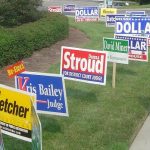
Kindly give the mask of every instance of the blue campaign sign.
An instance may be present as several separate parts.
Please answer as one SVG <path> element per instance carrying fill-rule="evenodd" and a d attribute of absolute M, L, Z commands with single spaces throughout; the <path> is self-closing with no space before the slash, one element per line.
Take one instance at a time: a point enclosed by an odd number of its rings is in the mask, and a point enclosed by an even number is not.
<path fill-rule="evenodd" d="M 76 5 L 74 4 L 64 4 L 63 9 L 64 12 L 75 12 L 75 9 Z"/>
<path fill-rule="evenodd" d="M 147 42 L 147 38 L 146 37 L 142 37 L 128 36 L 119 35 L 115 35 L 115 38 L 118 39 L 128 40 L 129 42 L 129 50 L 133 50 L 146 52 L 147 51 L 147 47 L 148 43 Z"/>
<path fill-rule="evenodd" d="M 97 6 L 93 6 L 91 7 L 81 7 L 75 8 L 75 20 L 78 21 L 98 21 L 99 19 L 99 8 Z"/>
<path fill-rule="evenodd" d="M 122 14 L 107 14 L 106 17 L 106 26 L 109 27 L 114 27 L 115 25 L 116 16 L 117 17 L 124 17 L 126 15 Z"/>
<path fill-rule="evenodd" d="M 115 33 L 114 38 L 118 39 L 127 40 L 129 41 L 129 59 L 131 60 L 144 61 L 148 61 L 148 42 L 147 37 L 128 36 L 118 35 L 117 36 Z"/>
<path fill-rule="evenodd" d="M 28 92 L 35 93 L 37 96 L 37 112 L 40 113 L 47 114 L 51 114 L 63 116 L 68 116 L 68 109 L 67 104 L 65 87 L 63 78 L 61 75 L 51 74 L 42 73 L 30 72 L 23 72 L 15 77 L 15 84 L 17 89 L 20 89 Z"/>
<path fill-rule="evenodd" d="M 148 36 L 150 35 L 150 17 L 126 17 L 122 18 L 120 17 L 116 17 L 115 30 L 115 34 L 119 34 L 134 35 L 140 35 L 144 32 L 145 35 Z"/>
<path fill-rule="evenodd" d="M 126 11 L 126 15 L 135 16 L 145 15 L 145 11 Z"/>

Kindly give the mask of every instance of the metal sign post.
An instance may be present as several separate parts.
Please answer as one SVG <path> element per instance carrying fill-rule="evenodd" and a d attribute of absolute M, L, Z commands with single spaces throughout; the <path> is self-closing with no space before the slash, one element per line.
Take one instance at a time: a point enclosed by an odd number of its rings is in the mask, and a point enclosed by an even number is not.
<path fill-rule="evenodd" d="M 113 62 L 113 68 L 112 81 L 112 87 L 115 88 L 115 86 L 116 80 L 115 82 L 116 78 L 116 64 L 117 63 Z"/>

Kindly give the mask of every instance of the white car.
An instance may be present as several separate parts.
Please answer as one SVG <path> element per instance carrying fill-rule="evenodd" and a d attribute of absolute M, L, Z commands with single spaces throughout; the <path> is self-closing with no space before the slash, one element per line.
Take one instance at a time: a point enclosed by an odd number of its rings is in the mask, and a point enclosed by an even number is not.
<path fill-rule="evenodd" d="M 124 2 L 113 2 L 113 7 L 115 8 L 119 8 L 123 6 L 126 6 L 126 3 Z"/>

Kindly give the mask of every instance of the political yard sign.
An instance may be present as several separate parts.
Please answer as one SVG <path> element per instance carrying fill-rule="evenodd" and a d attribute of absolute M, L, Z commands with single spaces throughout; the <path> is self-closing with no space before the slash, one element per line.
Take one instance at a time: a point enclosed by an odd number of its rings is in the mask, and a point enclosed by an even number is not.
<path fill-rule="evenodd" d="M 124 18 L 120 17 L 116 17 L 115 32 L 115 34 L 123 34 L 135 36 L 140 36 L 144 31 L 144 35 L 146 36 L 150 36 L 150 17 L 122 17 Z"/>
<path fill-rule="evenodd" d="M 108 52 L 108 61 L 117 63 L 128 64 L 128 40 L 124 40 L 109 38 L 105 38 L 104 36 L 103 41 L 103 50 Z"/>
<path fill-rule="evenodd" d="M 75 9 L 76 5 L 74 4 L 64 4 L 63 8 L 63 12 L 68 12 L 75 13 Z"/>
<path fill-rule="evenodd" d="M 48 6 L 48 10 L 49 12 L 53 12 L 62 13 L 62 6 Z"/>
<path fill-rule="evenodd" d="M 25 72 L 16 76 L 15 79 L 16 88 L 19 89 L 36 94 L 37 96 L 37 113 L 50 114 L 62 116 L 68 116 L 68 111 L 66 95 L 65 86 L 63 78 L 61 75 L 51 74 L 44 73 L 30 72 Z"/>
<path fill-rule="evenodd" d="M 92 7 L 81 7 L 75 8 L 75 21 L 78 22 L 92 22 L 99 21 L 99 11 L 98 7 L 94 6 Z"/>
<path fill-rule="evenodd" d="M 100 11 L 100 16 L 102 17 L 106 17 L 107 14 L 117 14 L 117 9 L 115 8 L 101 8 Z"/>
<path fill-rule="evenodd" d="M 124 17 L 126 15 L 122 14 L 107 14 L 106 17 L 106 27 L 115 27 L 115 21 L 116 17 Z"/>
<path fill-rule="evenodd" d="M 25 71 L 25 67 L 23 61 L 20 61 L 16 63 L 7 67 L 6 69 L 8 76 L 8 77 L 12 78 L 16 76 L 14 75 L 20 74 L 20 73 Z"/>
<path fill-rule="evenodd" d="M 144 61 L 148 61 L 148 42 L 147 37 L 143 37 L 127 36 L 119 35 L 115 35 L 113 36 L 117 39 L 128 40 L 129 42 L 129 59 L 131 60 Z"/>
<path fill-rule="evenodd" d="M 32 117 L 31 119 L 32 113 L 32 100 L 35 100 L 36 98 L 35 94 L 33 94 L 23 91 L 19 90 L 3 85 L 0 84 L 0 125 L 2 128 L 2 133 L 3 133 L 16 138 L 30 142 L 32 141 Z"/>
<path fill-rule="evenodd" d="M 145 15 L 145 11 L 126 11 L 126 15 L 131 16 L 141 16 Z"/>
<path fill-rule="evenodd" d="M 63 74 L 65 79 L 79 81 L 87 83 L 91 83 L 95 84 L 104 85 L 106 84 L 106 78 L 107 60 L 107 53 L 102 51 L 96 51 L 87 49 L 83 49 L 70 47 L 62 47 L 61 54 L 61 66 L 60 73 Z"/>

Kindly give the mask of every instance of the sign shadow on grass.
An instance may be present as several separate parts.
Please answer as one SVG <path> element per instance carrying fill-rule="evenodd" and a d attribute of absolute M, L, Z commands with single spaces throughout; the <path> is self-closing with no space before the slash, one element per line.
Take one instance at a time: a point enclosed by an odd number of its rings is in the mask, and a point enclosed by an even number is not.
<path fill-rule="evenodd" d="M 97 102 L 97 97 L 95 93 L 93 92 L 95 91 L 86 91 L 82 89 L 68 88 L 67 91 L 67 97 L 72 100 L 72 98 L 76 100 L 78 100 L 92 103 L 95 102 Z"/>
<path fill-rule="evenodd" d="M 130 69 L 124 67 L 118 66 L 117 67 L 117 73 L 120 74 L 134 75 L 138 75 L 136 74 L 138 73 Z"/>
<path fill-rule="evenodd" d="M 57 119 L 55 119 L 49 116 L 49 117 L 42 115 L 40 115 L 40 119 L 42 126 L 42 130 L 43 130 L 48 133 L 53 133 L 62 132 L 61 126 L 59 122 L 58 123 Z"/>

